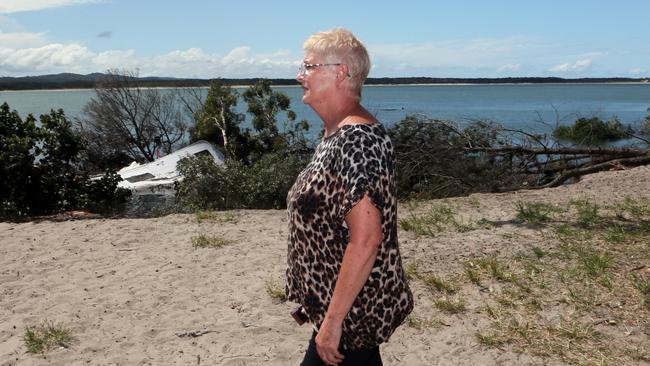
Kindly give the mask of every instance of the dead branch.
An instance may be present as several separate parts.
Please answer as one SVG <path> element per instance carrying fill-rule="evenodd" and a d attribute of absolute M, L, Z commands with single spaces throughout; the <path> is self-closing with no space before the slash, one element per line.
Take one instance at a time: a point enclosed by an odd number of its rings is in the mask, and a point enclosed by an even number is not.
<path fill-rule="evenodd" d="M 650 164 L 650 156 L 643 156 L 611 160 L 606 162 L 583 168 L 570 170 L 561 174 L 550 182 L 540 186 L 529 187 L 532 189 L 536 189 L 554 187 L 560 186 L 566 181 L 571 178 L 576 178 L 584 175 L 612 169 L 612 168 L 642 166 L 643 165 Z"/>

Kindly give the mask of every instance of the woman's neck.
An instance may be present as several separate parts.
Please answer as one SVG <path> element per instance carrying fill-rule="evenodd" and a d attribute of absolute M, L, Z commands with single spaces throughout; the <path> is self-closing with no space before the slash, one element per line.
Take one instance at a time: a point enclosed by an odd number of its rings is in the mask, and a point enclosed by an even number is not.
<path fill-rule="evenodd" d="M 324 136 L 327 137 L 335 133 L 342 126 L 353 123 L 373 123 L 377 121 L 365 108 L 355 101 L 355 102 L 344 105 L 339 108 L 334 110 L 327 114 L 325 113 L 319 115 L 323 121 L 325 130 Z"/>

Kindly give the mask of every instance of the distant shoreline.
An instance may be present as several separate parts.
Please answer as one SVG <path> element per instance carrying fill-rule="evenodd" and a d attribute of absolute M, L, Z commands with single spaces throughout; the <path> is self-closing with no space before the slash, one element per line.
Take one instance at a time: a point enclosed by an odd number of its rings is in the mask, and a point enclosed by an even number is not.
<path fill-rule="evenodd" d="M 495 78 L 444 78 L 422 77 L 395 77 L 391 78 L 368 78 L 365 86 L 404 86 L 489 85 L 527 85 L 550 84 L 650 84 L 650 78 L 624 78 L 620 77 L 604 78 L 583 78 L 567 79 L 555 77 L 517 77 Z M 57 74 L 25 77 L 0 77 L 0 91 L 5 92 L 11 91 L 66 90 L 85 90 L 92 89 L 107 75 L 101 74 L 90 74 L 86 75 L 72 74 Z M 133 82 L 142 87 L 171 88 L 208 87 L 211 80 L 219 80 L 230 87 L 245 87 L 256 84 L 261 78 L 222 79 L 185 79 L 150 77 L 141 77 Z M 298 82 L 294 79 L 268 78 L 274 87 L 298 87 Z"/>
<path fill-rule="evenodd" d="M 650 83 L 646 82 L 637 81 L 635 82 L 572 82 L 550 83 L 460 83 L 422 83 L 400 84 L 364 84 L 364 87 L 402 87 L 413 86 L 417 87 L 438 86 L 498 86 L 500 85 L 507 86 L 543 85 L 612 85 L 646 85 L 650 86 Z M 48 88 L 26 89 L 0 89 L 0 93 L 38 92 L 51 92 L 90 91 L 94 90 L 94 87 L 73 87 L 69 88 Z M 143 86 L 143 89 L 168 89 L 177 88 L 181 89 L 188 88 L 209 88 L 209 86 Z M 275 88 L 299 88 L 301 85 L 271 85 Z M 233 88 L 245 88 L 251 85 L 241 84 L 243 85 L 228 85 Z"/>

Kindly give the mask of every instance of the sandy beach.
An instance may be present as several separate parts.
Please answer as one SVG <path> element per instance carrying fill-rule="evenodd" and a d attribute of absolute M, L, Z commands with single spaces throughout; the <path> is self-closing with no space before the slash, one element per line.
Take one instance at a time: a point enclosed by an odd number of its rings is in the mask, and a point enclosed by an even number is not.
<path fill-rule="evenodd" d="M 174 215 L 149 219 L 111 219 L 45 220 L 23 223 L 0 223 L 0 365 L 297 365 L 301 360 L 312 330 L 309 326 L 298 326 L 288 314 L 294 304 L 273 299 L 267 291 L 268 287 L 283 288 L 287 236 L 285 212 L 280 210 L 245 210 L 220 214 L 214 219 L 198 220 L 195 215 Z M 538 228 L 513 224 L 516 202 L 523 200 L 556 204 L 575 199 L 586 199 L 601 205 L 609 205 L 631 197 L 650 199 L 650 166 L 591 175 L 572 185 L 549 189 L 492 194 L 478 194 L 443 201 L 457 208 L 457 214 L 467 220 L 485 219 L 503 224 L 494 227 L 463 232 L 451 231 L 432 237 L 420 237 L 400 229 L 400 244 L 405 264 L 417 263 L 418 267 L 442 274 L 458 271 L 464 261 L 484 255 L 508 256 L 535 245 L 544 245 Z M 423 318 L 437 318 L 442 326 L 422 327 L 403 325 L 381 349 L 385 365 L 565 365 L 562 361 L 519 353 L 508 346 L 489 348 L 477 342 L 475 332 L 486 324 L 478 314 L 482 292 L 471 290 L 466 291 L 468 311 L 461 315 L 444 315 L 432 306 L 430 293 L 420 281 L 414 280 L 412 286 L 416 300 L 414 315 Z M 38 325 L 47 320 L 69 326 L 75 339 L 70 347 L 54 349 L 42 355 L 27 353 L 22 339 L 26 327 Z M 621 342 L 650 345 L 647 314 L 639 313 L 645 320 L 632 325 L 618 324 Z M 193 248 L 192 238 L 199 235 L 220 237 L 234 242 L 221 248 Z M 436 201 L 417 205 L 400 205 L 400 218 L 423 211 Z M 194 331 L 205 334 L 194 337 L 187 334 Z"/>

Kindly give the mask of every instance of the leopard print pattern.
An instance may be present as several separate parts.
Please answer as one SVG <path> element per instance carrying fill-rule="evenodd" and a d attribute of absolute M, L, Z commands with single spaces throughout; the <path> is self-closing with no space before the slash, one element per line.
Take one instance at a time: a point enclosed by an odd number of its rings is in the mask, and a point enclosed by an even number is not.
<path fill-rule="evenodd" d="M 380 123 L 370 124 L 344 125 L 334 134 L 324 139 L 318 146 L 310 162 L 297 178 L 287 197 L 289 234 L 288 243 L 288 262 L 286 292 L 289 299 L 303 305 L 311 322 L 320 328 L 328 308 L 350 234 L 344 219 L 354 205 L 366 195 L 381 213 L 383 239 L 370 276 L 355 300 L 343 323 L 343 333 L 341 341 L 343 348 L 353 350 L 371 348 L 386 341 L 411 311 L 413 307 L 413 298 L 406 279 L 398 246 L 393 146 L 384 128 Z"/>

